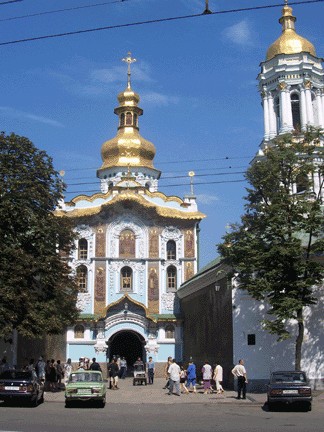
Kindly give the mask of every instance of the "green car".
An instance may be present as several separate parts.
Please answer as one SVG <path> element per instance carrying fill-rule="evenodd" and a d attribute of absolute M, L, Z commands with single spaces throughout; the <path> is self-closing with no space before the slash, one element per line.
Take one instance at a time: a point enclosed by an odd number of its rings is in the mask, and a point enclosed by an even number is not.
<path fill-rule="evenodd" d="M 66 386 L 65 393 L 65 406 L 70 407 L 72 402 L 83 401 L 95 401 L 99 403 L 102 408 L 105 406 L 106 398 L 106 386 L 103 380 L 102 374 L 100 371 L 84 370 L 79 370 L 70 374 L 69 380 Z"/>

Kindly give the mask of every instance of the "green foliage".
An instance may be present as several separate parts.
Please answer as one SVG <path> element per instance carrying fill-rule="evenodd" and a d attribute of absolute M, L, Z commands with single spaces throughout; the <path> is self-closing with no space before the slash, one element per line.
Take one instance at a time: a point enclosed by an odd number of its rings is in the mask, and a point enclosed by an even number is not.
<path fill-rule="evenodd" d="M 14 134 L 6 135 L 2 131 L 0 139 L 0 233 L 2 246 L 0 257 L 0 336 L 5 337 L 10 335 L 15 328 L 21 335 L 31 337 L 40 337 L 45 333 L 61 333 L 67 325 L 74 321 L 78 314 L 76 307 L 77 288 L 66 261 L 59 252 L 69 253 L 74 243 L 74 235 L 71 224 L 67 219 L 54 217 L 53 212 L 59 200 L 63 197 L 64 187 L 59 175 L 53 168 L 52 159 L 43 151 L 38 150 L 28 139 Z"/>
<path fill-rule="evenodd" d="M 264 157 L 257 157 L 247 172 L 246 177 L 250 185 L 247 191 L 245 211 L 240 224 L 232 225 L 231 231 L 223 237 L 224 241 L 218 248 L 220 253 L 228 264 L 232 265 L 238 276 L 240 288 L 247 290 L 252 297 L 258 300 L 265 300 L 269 306 L 268 313 L 270 317 L 263 322 L 269 332 L 278 335 L 280 340 L 290 337 L 286 325 L 288 320 L 293 320 L 297 323 L 301 322 L 302 311 L 305 306 L 314 304 L 316 300 L 313 294 L 314 286 L 321 284 L 324 275 L 323 267 L 318 258 L 324 251 L 323 236 L 323 209 L 320 193 L 314 194 L 312 178 L 318 176 L 318 171 L 324 174 L 323 163 L 323 147 L 319 146 L 320 131 L 309 130 L 302 137 L 291 134 L 283 135 L 272 141 L 271 145 L 266 149 Z M 296 193 L 294 187 L 302 182 L 304 191 Z"/>

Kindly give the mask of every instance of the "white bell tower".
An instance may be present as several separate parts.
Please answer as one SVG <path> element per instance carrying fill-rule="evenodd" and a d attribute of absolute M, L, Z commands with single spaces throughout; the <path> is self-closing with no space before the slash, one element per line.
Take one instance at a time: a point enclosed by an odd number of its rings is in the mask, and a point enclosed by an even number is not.
<path fill-rule="evenodd" d="M 282 35 L 268 48 L 266 59 L 261 65 L 261 71 L 258 76 L 259 84 L 259 90 L 261 94 L 264 114 L 264 143 L 271 140 L 278 135 L 296 130 L 302 132 L 309 126 L 324 128 L 324 72 L 322 64 L 323 59 L 316 56 L 315 48 L 311 42 L 297 34 L 295 30 L 295 23 L 296 19 L 292 14 L 292 8 L 288 6 L 286 0 L 282 12 L 282 16 L 279 20 L 282 26 Z"/>

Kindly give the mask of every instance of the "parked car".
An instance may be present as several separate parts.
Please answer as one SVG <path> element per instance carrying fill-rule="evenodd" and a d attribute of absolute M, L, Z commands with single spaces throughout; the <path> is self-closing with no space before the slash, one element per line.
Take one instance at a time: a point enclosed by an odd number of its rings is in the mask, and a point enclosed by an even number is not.
<path fill-rule="evenodd" d="M 102 374 L 100 371 L 84 370 L 79 370 L 75 372 L 72 372 L 66 385 L 65 394 L 65 406 L 68 407 L 74 402 L 81 401 L 94 401 L 98 402 L 101 407 L 105 407 L 106 397 L 106 386 L 103 380 Z"/>
<path fill-rule="evenodd" d="M 24 402 L 28 402 L 32 406 L 37 406 L 39 402 L 44 402 L 44 385 L 43 381 L 38 379 L 35 371 L 24 371 L 8 370 L 0 373 L 0 400 L 7 402 L 11 401 L 19 403 Z"/>
<path fill-rule="evenodd" d="M 312 394 L 311 387 L 309 386 L 305 372 L 301 371 L 279 371 L 271 373 L 270 382 L 269 381 L 267 392 L 267 401 L 269 409 L 273 409 L 276 405 L 283 404 L 298 404 L 303 406 L 305 410 L 310 411 L 312 407 Z"/>

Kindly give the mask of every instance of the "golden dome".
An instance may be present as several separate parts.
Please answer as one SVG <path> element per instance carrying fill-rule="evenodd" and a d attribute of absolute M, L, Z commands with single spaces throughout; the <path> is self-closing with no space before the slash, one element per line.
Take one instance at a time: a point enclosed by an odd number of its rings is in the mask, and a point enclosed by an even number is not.
<path fill-rule="evenodd" d="M 306 39 L 297 34 L 295 30 L 295 24 L 296 18 L 292 14 L 292 8 L 287 5 L 285 5 L 282 11 L 282 17 L 278 20 L 282 25 L 282 33 L 280 37 L 270 46 L 267 52 L 266 60 L 270 60 L 279 54 L 295 54 L 303 52 L 307 52 L 316 57 L 316 52 L 313 44 Z"/>
<path fill-rule="evenodd" d="M 117 135 L 114 138 L 107 141 L 102 145 L 101 152 L 103 162 L 101 169 L 120 166 L 121 167 L 134 166 L 154 168 L 153 165 L 153 161 L 155 154 L 155 148 L 153 144 L 141 136 L 136 128 L 132 127 L 124 127 L 118 131 Z"/>
<path fill-rule="evenodd" d="M 140 99 L 139 95 L 132 90 L 129 82 L 125 91 L 121 92 L 118 96 L 119 105 L 114 111 L 119 117 L 119 125 L 117 135 L 113 138 L 103 143 L 101 150 L 101 154 L 103 162 L 101 169 L 116 167 L 143 167 L 154 168 L 153 164 L 153 160 L 156 152 L 155 147 L 152 143 L 141 136 L 138 129 L 138 116 L 142 115 L 143 110 L 137 106 Z"/>

